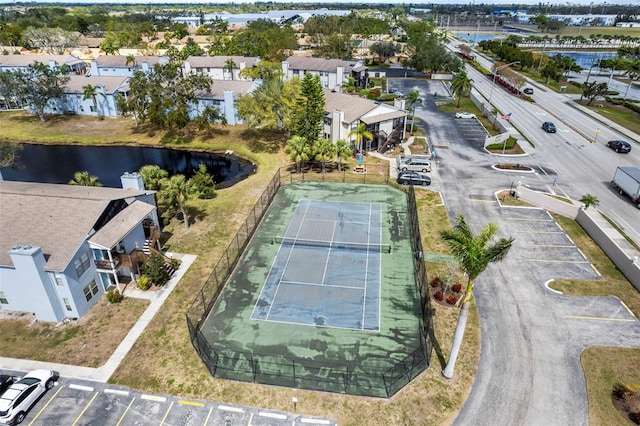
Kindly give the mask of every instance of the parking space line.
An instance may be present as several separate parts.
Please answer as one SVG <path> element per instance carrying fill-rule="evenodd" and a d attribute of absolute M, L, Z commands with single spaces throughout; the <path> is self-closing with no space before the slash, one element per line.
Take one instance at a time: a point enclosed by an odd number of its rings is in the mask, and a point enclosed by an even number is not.
<path fill-rule="evenodd" d="M 556 222 L 552 219 L 539 219 L 521 218 L 509 218 L 506 220 L 511 221 L 518 221 L 537 222 Z"/>
<path fill-rule="evenodd" d="M 116 426 L 120 426 L 121 423 L 127 413 L 132 405 L 136 398 L 134 396 L 131 401 L 127 407 L 119 420 L 116 425 Z"/>
<path fill-rule="evenodd" d="M 75 426 L 81 418 L 92 403 L 95 399 L 99 393 L 100 392 L 95 392 L 94 396 L 93 396 L 89 402 L 81 412 L 76 419 L 72 425 L 73 426 Z"/>
<path fill-rule="evenodd" d="M 301 424 L 302 423 L 306 423 L 321 424 L 330 424 L 330 422 L 329 420 L 319 419 L 312 419 L 304 418 L 304 417 L 300 419 Z"/>
<path fill-rule="evenodd" d="M 179 400 L 176 402 L 181 405 L 186 405 L 191 406 L 202 407 L 206 404 L 202 403 L 193 401 Z"/>
<path fill-rule="evenodd" d="M 33 420 L 29 423 L 30 426 L 34 424 L 34 423 L 41 414 L 48 406 L 51 402 L 60 392 L 64 386 L 60 386 L 58 390 L 55 393 L 36 415 Z"/>
<path fill-rule="evenodd" d="M 174 403 L 173 401 L 172 401 L 169 406 L 160 424 L 160 426 L 162 426 L 165 422 L 166 418 L 167 418 L 172 407 Z"/>
<path fill-rule="evenodd" d="M 475 198 L 469 198 L 469 201 L 475 202 L 479 202 L 492 203 L 496 202 L 496 200 L 486 200 Z"/>
<path fill-rule="evenodd" d="M 104 391 L 103 392 L 107 394 L 116 394 L 124 396 L 128 396 L 130 393 L 129 391 L 112 389 L 104 389 Z"/>
<path fill-rule="evenodd" d="M 586 320 L 607 321 L 628 322 L 634 322 L 638 320 L 634 319 L 613 318 L 607 317 L 599 317 L 581 316 L 565 315 L 564 318 L 569 319 L 581 319 Z"/>
<path fill-rule="evenodd" d="M 525 233 L 544 234 L 564 234 L 564 232 L 562 231 L 542 231 L 530 230 L 532 231 L 526 230 L 517 230 L 516 233 Z"/>
<path fill-rule="evenodd" d="M 575 248 L 575 245 L 566 245 L 548 244 L 522 244 L 519 246 L 524 247 L 545 247 L 564 248 Z"/>
<path fill-rule="evenodd" d="M 154 401 L 159 402 L 166 402 L 168 398 L 159 396 L 143 394 L 140 397 L 141 399 Z"/>
<path fill-rule="evenodd" d="M 558 263 L 562 263 L 581 264 L 588 264 L 591 262 L 587 261 L 575 261 L 567 260 L 547 259 L 526 259 L 535 262 L 539 262 Z"/>
<path fill-rule="evenodd" d="M 210 407 L 210 409 L 207 416 L 205 420 L 205 422 L 203 426 L 207 426 L 208 423 L 212 413 L 213 409 L 213 407 Z"/>
<path fill-rule="evenodd" d="M 230 411 L 239 413 L 243 413 L 245 411 L 241 408 L 237 407 L 226 406 L 224 405 L 220 405 L 219 404 L 218 409 L 225 411 Z"/>

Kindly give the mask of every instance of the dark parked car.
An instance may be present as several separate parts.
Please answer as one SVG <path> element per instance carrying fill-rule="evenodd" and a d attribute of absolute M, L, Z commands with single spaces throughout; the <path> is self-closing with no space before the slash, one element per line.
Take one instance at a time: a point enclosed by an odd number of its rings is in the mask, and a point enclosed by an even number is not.
<path fill-rule="evenodd" d="M 397 182 L 400 184 L 422 185 L 426 186 L 431 184 L 431 178 L 422 174 L 415 172 L 408 171 L 406 172 L 400 172 L 398 175 Z"/>
<path fill-rule="evenodd" d="M 553 122 L 545 122 L 542 124 L 542 128 L 545 132 L 550 133 L 556 133 L 556 128 Z"/>
<path fill-rule="evenodd" d="M 533 88 L 529 87 L 525 87 L 527 88 L 524 88 L 523 92 L 526 94 L 530 95 L 534 93 L 534 92 Z"/>
<path fill-rule="evenodd" d="M 14 377 L 10 375 L 6 375 L 2 374 L 1 376 L 0 374 L 0 395 L 2 395 L 6 389 L 7 389 L 12 385 L 14 381 Z"/>
<path fill-rule="evenodd" d="M 619 153 L 629 153 L 631 150 L 631 146 L 628 142 L 620 140 L 614 140 L 607 142 L 606 146 L 610 148 Z"/>

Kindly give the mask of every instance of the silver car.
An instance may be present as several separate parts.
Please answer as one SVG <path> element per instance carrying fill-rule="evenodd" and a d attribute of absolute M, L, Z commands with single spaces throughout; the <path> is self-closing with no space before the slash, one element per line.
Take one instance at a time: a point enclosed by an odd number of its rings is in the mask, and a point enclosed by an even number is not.
<path fill-rule="evenodd" d="M 29 373 L 13 384 L 0 396 L 0 424 L 16 425 L 22 422 L 30 409 L 46 391 L 52 388 L 59 377 L 59 375 L 56 371 L 41 369 Z"/>

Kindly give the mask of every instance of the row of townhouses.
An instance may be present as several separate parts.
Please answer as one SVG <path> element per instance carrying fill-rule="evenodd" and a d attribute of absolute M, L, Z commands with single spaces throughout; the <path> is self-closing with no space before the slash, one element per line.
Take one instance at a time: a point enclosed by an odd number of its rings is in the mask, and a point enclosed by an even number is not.
<path fill-rule="evenodd" d="M 61 321 L 67 318 L 80 318 L 108 290 L 123 290 L 126 285 L 137 280 L 140 266 L 153 251 L 161 254 L 158 241 L 160 229 L 153 191 L 145 190 L 141 177 L 136 173 L 126 173 L 121 177 L 122 189 L 5 181 L 0 181 L 0 310 L 27 312 L 42 321 Z M 372 134 L 374 140 L 366 142 L 365 150 L 379 149 L 403 140 L 406 120 L 403 100 L 395 100 L 393 106 L 340 92 L 349 76 L 360 86 L 365 86 L 369 71 L 360 62 L 323 59 L 292 57 L 282 63 L 283 76 L 288 79 L 308 73 L 318 74 L 326 97 L 323 136 L 334 142 L 341 139 L 354 141 L 350 132 L 362 122 Z M 0 71 L 16 71 L 38 62 L 54 67 L 65 66 L 69 73 L 65 99 L 51 108 L 50 113 L 69 113 L 113 117 L 117 115 L 116 94 L 128 94 L 128 80 L 135 71 L 150 72 L 154 65 L 168 61 L 163 57 L 101 56 L 88 64 L 73 56 L 35 55 L 0 55 Z M 183 73 L 206 73 L 214 79 L 212 91 L 200 94 L 196 110 L 210 104 L 217 106 L 231 124 L 240 124 L 235 105 L 238 96 L 252 92 L 261 82 L 244 79 L 240 73 L 243 68 L 257 66 L 259 59 L 246 57 L 189 57 L 183 65 Z M 86 85 L 99 88 L 100 96 L 96 96 L 97 109 L 92 99 L 83 99 Z M 236 64 L 236 68 L 227 67 L 230 59 Z"/>

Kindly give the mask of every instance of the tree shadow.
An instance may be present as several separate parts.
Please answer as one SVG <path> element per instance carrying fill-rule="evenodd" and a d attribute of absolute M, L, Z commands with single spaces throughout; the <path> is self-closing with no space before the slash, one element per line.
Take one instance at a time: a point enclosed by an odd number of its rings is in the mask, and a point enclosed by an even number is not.
<path fill-rule="evenodd" d="M 446 367 L 447 362 L 441 346 L 436 336 L 435 336 L 433 324 L 432 322 L 428 332 L 430 338 L 435 352 L 442 369 Z M 435 308 L 431 308 L 431 317 L 435 316 Z"/>

